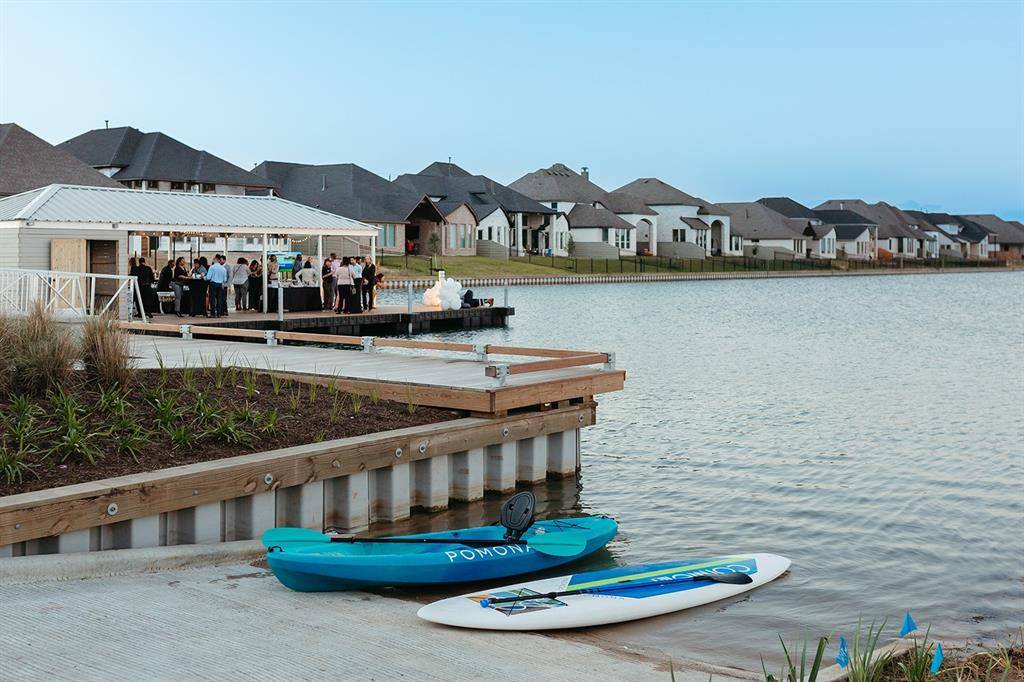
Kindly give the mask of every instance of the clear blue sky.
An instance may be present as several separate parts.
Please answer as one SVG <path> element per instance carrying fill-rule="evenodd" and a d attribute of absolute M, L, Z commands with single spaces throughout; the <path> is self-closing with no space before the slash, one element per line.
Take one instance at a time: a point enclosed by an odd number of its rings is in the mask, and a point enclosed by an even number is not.
<path fill-rule="evenodd" d="M 109 123 L 158 130 L 248 168 L 264 159 L 318 163 L 354 162 L 385 176 L 414 171 L 449 156 L 469 170 L 506 182 L 554 162 L 591 167 L 591 178 L 609 190 L 640 176 L 656 176 L 709 200 L 733 201 L 785 194 L 812 205 L 827 198 L 862 198 L 954 212 L 991 212 L 1024 218 L 1024 2 L 956 3 L 442 3 L 25 3 L 0 0 L 0 120 L 17 122 L 53 143 Z"/>

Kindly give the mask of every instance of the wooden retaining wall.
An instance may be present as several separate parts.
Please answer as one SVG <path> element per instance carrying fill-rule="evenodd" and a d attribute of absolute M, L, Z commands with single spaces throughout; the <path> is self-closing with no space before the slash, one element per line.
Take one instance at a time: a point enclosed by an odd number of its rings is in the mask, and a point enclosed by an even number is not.
<path fill-rule="evenodd" d="M 537 483 L 549 476 L 572 476 L 579 470 L 579 430 L 596 422 L 596 405 L 591 401 L 497 418 L 466 418 L 434 424 L 287 448 L 0 498 L 0 557 L 257 539 L 269 527 L 288 525 L 320 529 L 333 526 L 355 532 L 363 530 L 373 521 L 393 521 L 409 517 L 411 509 L 441 510 L 452 501 L 480 500 L 486 491 L 509 492 L 519 483 Z"/>

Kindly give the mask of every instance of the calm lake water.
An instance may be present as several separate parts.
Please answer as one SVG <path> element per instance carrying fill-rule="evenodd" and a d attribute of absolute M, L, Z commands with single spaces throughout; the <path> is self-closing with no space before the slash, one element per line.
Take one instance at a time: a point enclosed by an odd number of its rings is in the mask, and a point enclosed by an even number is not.
<path fill-rule="evenodd" d="M 741 598 L 645 621 L 593 630 L 595 637 L 708 661 L 760 669 L 760 653 L 771 663 L 780 661 L 779 633 L 788 640 L 851 631 L 859 619 L 889 619 L 888 633 L 894 636 L 906 609 L 942 639 L 1002 639 L 1024 620 L 1024 273 L 1001 273 L 511 288 L 509 301 L 517 310 L 509 329 L 445 335 L 445 339 L 614 351 L 627 374 L 626 391 L 601 397 L 597 425 L 583 432 L 581 479 L 550 484 L 540 493 L 548 513 L 606 513 L 618 519 L 622 530 L 607 550 L 575 569 L 759 550 L 786 555 L 794 561 L 789 575 Z M 489 522 L 496 519 L 498 501 L 486 501 L 412 523 L 443 527 L 452 522 Z M 501 290 L 479 291 L 500 298 Z"/>

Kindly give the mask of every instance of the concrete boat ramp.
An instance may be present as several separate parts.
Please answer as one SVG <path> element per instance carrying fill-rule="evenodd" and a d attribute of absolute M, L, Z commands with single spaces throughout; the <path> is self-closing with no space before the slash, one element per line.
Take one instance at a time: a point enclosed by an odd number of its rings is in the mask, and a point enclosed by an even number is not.
<path fill-rule="evenodd" d="M 43 569 L 28 583 L 0 584 L 3 624 L 0 630 L 0 678 L 7 680 L 38 679 L 109 680 L 259 679 L 448 680 L 669 680 L 669 658 L 659 653 L 630 649 L 600 639 L 600 630 L 585 634 L 546 635 L 458 630 L 426 623 L 415 616 L 418 603 L 359 592 L 297 593 L 286 589 L 268 572 L 236 558 L 224 565 L 58 582 L 47 580 Z M 715 679 L 757 678 L 742 672 L 673 660 L 676 679 L 706 682 L 712 673 Z M 137 565 L 154 562 L 150 554 L 172 551 L 172 547 L 127 551 Z M 65 563 L 62 576 L 77 573 Z M 90 561 L 85 555 L 68 561 Z"/>

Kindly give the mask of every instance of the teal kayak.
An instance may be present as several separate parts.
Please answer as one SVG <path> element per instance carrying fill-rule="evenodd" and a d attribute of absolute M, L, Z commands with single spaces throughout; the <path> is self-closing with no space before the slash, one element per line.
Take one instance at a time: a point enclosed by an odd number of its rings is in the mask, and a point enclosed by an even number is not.
<path fill-rule="evenodd" d="M 435 538 L 452 539 L 451 543 L 408 544 L 384 542 L 286 544 L 269 548 L 267 556 L 269 566 L 281 583 L 295 591 L 332 591 L 387 586 L 436 585 L 488 580 L 526 574 L 565 564 L 591 554 L 606 545 L 618 530 L 615 520 L 604 515 L 536 521 L 522 534 L 521 543 L 495 544 L 491 546 L 462 545 L 458 540 L 502 542 L 506 529 L 500 525 L 395 537 L 404 538 Z M 531 538 L 558 533 L 571 533 L 585 538 L 585 547 L 574 556 L 557 556 L 538 551 L 529 545 Z"/>

